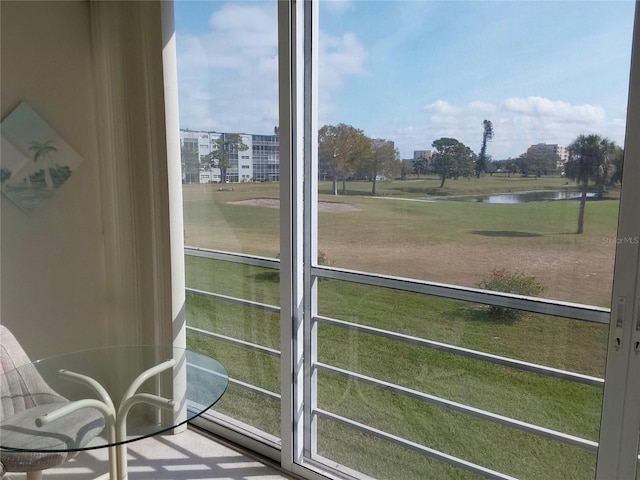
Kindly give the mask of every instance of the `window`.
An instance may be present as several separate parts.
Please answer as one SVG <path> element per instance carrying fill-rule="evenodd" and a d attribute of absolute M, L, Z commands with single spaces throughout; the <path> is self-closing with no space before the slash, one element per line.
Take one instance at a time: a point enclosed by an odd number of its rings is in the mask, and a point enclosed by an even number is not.
<path fill-rule="evenodd" d="M 234 387 L 211 418 L 276 448 L 285 468 L 304 475 L 313 470 L 356 477 L 407 478 L 607 478 L 637 462 L 637 432 L 623 433 L 622 403 L 609 392 L 640 389 L 628 381 L 637 371 L 630 341 L 633 292 L 613 289 L 614 261 L 633 266 L 623 285 L 633 285 L 638 273 L 633 250 L 619 247 L 620 232 L 637 231 L 637 218 L 626 206 L 636 201 L 620 190 L 621 148 L 638 149 L 624 131 L 633 10 L 633 3 L 589 3 L 577 10 L 573 3 L 344 2 L 279 3 L 281 40 L 294 33 L 292 51 L 280 50 L 280 72 L 292 71 L 284 78 L 240 75 L 275 56 L 276 3 L 177 4 L 179 53 L 189 59 L 192 47 L 235 39 L 231 19 L 260 18 L 244 41 L 263 39 L 237 59 L 238 80 L 226 71 L 216 84 L 221 91 L 270 92 L 265 102 L 277 100 L 277 87 L 291 95 L 279 99 L 284 118 L 270 118 L 279 135 L 261 135 L 271 125 L 253 126 L 258 116 L 227 115 L 225 130 L 251 132 L 254 182 L 230 165 L 225 186 L 184 186 L 189 340 L 194 347 L 213 350 L 230 369 Z M 180 47 L 180 17 L 185 27 L 196 12 L 209 23 L 188 28 L 201 32 Z M 197 87 L 180 87 L 187 100 L 182 113 L 193 127 Z M 595 144 L 600 156 L 592 173 L 578 170 Z M 204 83 L 200 88 L 210 97 L 210 111 L 219 115 L 223 93 L 209 91 Z M 217 65 L 229 51 L 212 49 L 209 65 Z M 632 454 L 618 454 L 620 437 L 634 445 Z M 610 308 L 622 326 L 611 337 Z M 588 178 L 584 205 L 579 179 Z M 637 179 L 638 170 L 627 165 L 624 174 Z M 640 416 L 632 406 L 625 418 Z M 194 79 L 187 65 L 182 78 Z M 545 36 L 534 34 L 543 22 Z M 208 78 L 223 74 L 212 67 Z M 261 85 L 240 84 L 250 78 Z"/>
<path fill-rule="evenodd" d="M 185 184 L 183 188 L 185 227 L 188 343 L 192 347 L 212 353 L 227 366 L 232 379 L 228 392 L 215 409 L 219 417 L 255 432 L 264 441 L 277 446 L 280 434 L 280 375 L 279 344 L 280 340 L 278 282 L 279 227 L 278 210 L 279 190 L 277 184 L 250 183 L 252 136 L 278 124 L 277 29 L 277 2 L 175 2 L 181 125 L 190 125 L 208 140 L 209 151 L 219 151 L 219 139 L 227 140 L 228 155 L 218 155 L 211 171 L 211 185 L 208 177 L 201 177 L 201 184 Z M 275 59 L 260 65 L 261 76 L 249 75 L 262 59 Z M 255 107 L 260 104 L 271 112 L 266 117 Z M 227 63 L 229 68 L 219 69 L 220 62 Z M 244 163 L 238 167 L 238 156 Z"/>

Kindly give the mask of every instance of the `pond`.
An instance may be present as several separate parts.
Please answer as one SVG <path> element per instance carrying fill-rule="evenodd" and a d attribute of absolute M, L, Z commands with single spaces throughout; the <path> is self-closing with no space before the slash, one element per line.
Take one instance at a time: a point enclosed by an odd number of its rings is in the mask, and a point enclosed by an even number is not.
<path fill-rule="evenodd" d="M 499 194 L 495 194 L 475 196 L 466 196 L 446 198 L 442 200 L 502 204 L 513 204 L 544 201 L 579 199 L 582 193 L 578 191 L 558 191 L 548 190 L 546 191 L 540 191 L 518 192 Z M 591 198 L 595 197 L 595 192 L 588 192 L 586 197 Z"/>

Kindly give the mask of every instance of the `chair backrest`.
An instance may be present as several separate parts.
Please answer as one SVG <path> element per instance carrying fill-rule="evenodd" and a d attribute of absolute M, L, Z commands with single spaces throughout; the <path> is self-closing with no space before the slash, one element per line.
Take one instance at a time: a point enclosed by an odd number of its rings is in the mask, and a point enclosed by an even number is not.
<path fill-rule="evenodd" d="M 4 418 L 29 408 L 44 404 L 62 402 L 67 401 L 49 387 L 31 363 L 29 358 L 11 332 L 4 325 L 0 325 L 0 421 Z"/>

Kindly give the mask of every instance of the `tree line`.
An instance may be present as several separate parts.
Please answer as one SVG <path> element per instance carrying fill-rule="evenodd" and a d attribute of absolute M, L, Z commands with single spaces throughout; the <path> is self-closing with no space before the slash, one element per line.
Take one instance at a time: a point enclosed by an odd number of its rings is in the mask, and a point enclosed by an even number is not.
<path fill-rule="evenodd" d="M 342 181 L 342 193 L 346 195 L 346 181 L 350 179 L 362 179 L 372 181 L 371 195 L 376 195 L 376 183 L 379 178 L 394 178 L 399 175 L 403 180 L 411 172 L 418 175 L 429 173 L 438 174 L 441 189 L 447 179 L 471 178 L 501 170 L 509 173 L 538 176 L 557 172 L 560 161 L 558 154 L 542 151 L 530 150 L 517 158 L 493 162 L 487 152 L 487 144 L 494 136 L 492 121 L 484 120 L 482 142 L 479 156 L 456 138 L 442 137 L 432 142 L 434 152 L 429 159 L 421 158 L 410 161 L 401 161 L 393 141 L 368 138 L 361 129 L 341 123 L 337 125 L 324 125 L 318 132 L 318 152 L 319 174 L 331 178 L 333 195 L 338 195 L 338 183 Z M 607 186 L 622 181 L 624 151 L 609 139 L 596 134 L 581 134 L 568 146 L 569 158 L 563 166 L 563 173 L 567 178 L 577 181 L 581 193 L 577 233 L 583 233 L 585 206 L 590 184 L 595 188 L 597 198 L 603 198 Z M 230 165 L 230 154 L 248 149 L 239 134 L 226 134 L 215 140 L 212 152 L 205 157 L 204 163 L 221 168 L 221 178 L 226 179 L 226 172 Z"/>
<path fill-rule="evenodd" d="M 400 172 L 401 164 L 398 151 L 395 147 L 394 142 L 383 139 L 372 139 L 366 136 L 363 131 L 352 126 L 341 123 L 337 125 L 325 125 L 319 130 L 318 139 L 318 154 L 319 174 L 328 177 L 332 180 L 332 190 L 334 195 L 338 195 L 338 183 L 342 181 L 342 193 L 346 195 L 346 180 L 351 179 L 364 179 L 372 182 L 371 194 L 376 195 L 376 183 L 379 178 L 395 178 Z"/>
<path fill-rule="evenodd" d="M 487 151 L 487 144 L 494 136 L 492 121 L 484 120 L 482 142 L 479 155 L 475 154 L 471 148 L 454 138 L 442 137 L 432 142 L 434 151 L 430 158 L 422 158 L 401 161 L 392 141 L 368 138 L 362 130 L 346 124 L 326 125 L 319 130 L 318 141 L 319 173 L 332 180 L 334 196 L 338 194 L 338 183 L 342 181 L 342 193 L 346 194 L 346 180 L 351 179 L 366 179 L 372 182 L 371 194 L 376 195 L 376 182 L 379 177 L 405 179 L 408 174 L 437 174 L 440 179 L 440 188 L 443 188 L 447 179 L 471 178 L 493 173 L 500 170 L 509 174 L 534 175 L 539 178 L 542 174 L 560 173 L 577 182 L 581 193 L 577 233 L 584 233 L 584 211 L 590 183 L 596 190 L 596 197 L 603 198 L 606 186 L 621 182 L 623 169 L 624 151 L 609 139 L 596 134 L 581 134 L 568 146 L 569 158 L 563 165 L 557 153 L 530 150 L 515 159 L 493 161 Z"/>
<path fill-rule="evenodd" d="M 436 153 L 429 159 L 422 158 L 411 161 L 401 161 L 392 141 L 381 139 L 372 139 L 366 136 L 363 131 L 352 126 L 341 123 L 337 125 L 324 125 L 318 132 L 318 154 L 320 174 L 332 180 L 334 194 L 338 195 L 338 184 L 342 181 L 342 191 L 346 194 L 346 180 L 351 179 L 366 179 L 372 182 L 372 195 L 376 194 L 376 181 L 380 178 L 394 178 L 399 175 L 403 180 L 411 173 L 418 175 L 432 173 L 439 175 L 442 188 L 447 178 L 457 179 L 461 177 L 467 178 L 474 175 L 480 178 L 489 167 L 490 157 L 486 152 L 488 142 L 493 136 L 493 125 L 487 119 L 483 123 L 484 130 L 481 151 L 479 157 L 467 146 L 455 138 L 443 137 L 434 141 L 432 145 Z"/>

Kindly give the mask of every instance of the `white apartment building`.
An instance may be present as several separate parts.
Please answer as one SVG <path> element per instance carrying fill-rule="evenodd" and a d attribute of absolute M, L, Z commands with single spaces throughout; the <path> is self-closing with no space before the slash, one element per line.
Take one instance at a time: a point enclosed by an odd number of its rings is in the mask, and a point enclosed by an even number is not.
<path fill-rule="evenodd" d="M 559 167 L 568 161 L 569 156 L 569 152 L 567 147 L 562 146 L 555 144 L 537 143 L 539 144 L 532 145 L 527 149 L 527 153 L 537 152 L 552 153 L 557 154 L 560 159 Z"/>
<path fill-rule="evenodd" d="M 254 150 L 253 139 L 254 135 L 248 134 L 241 134 L 242 141 L 248 148 L 247 150 L 236 152 L 230 154 L 230 164 L 227 170 L 225 179 L 221 179 L 221 169 L 216 166 L 211 166 L 206 157 L 216 148 L 216 141 L 228 133 L 180 130 L 182 177 L 183 183 L 241 183 L 254 181 L 254 167 L 253 154 Z"/>

